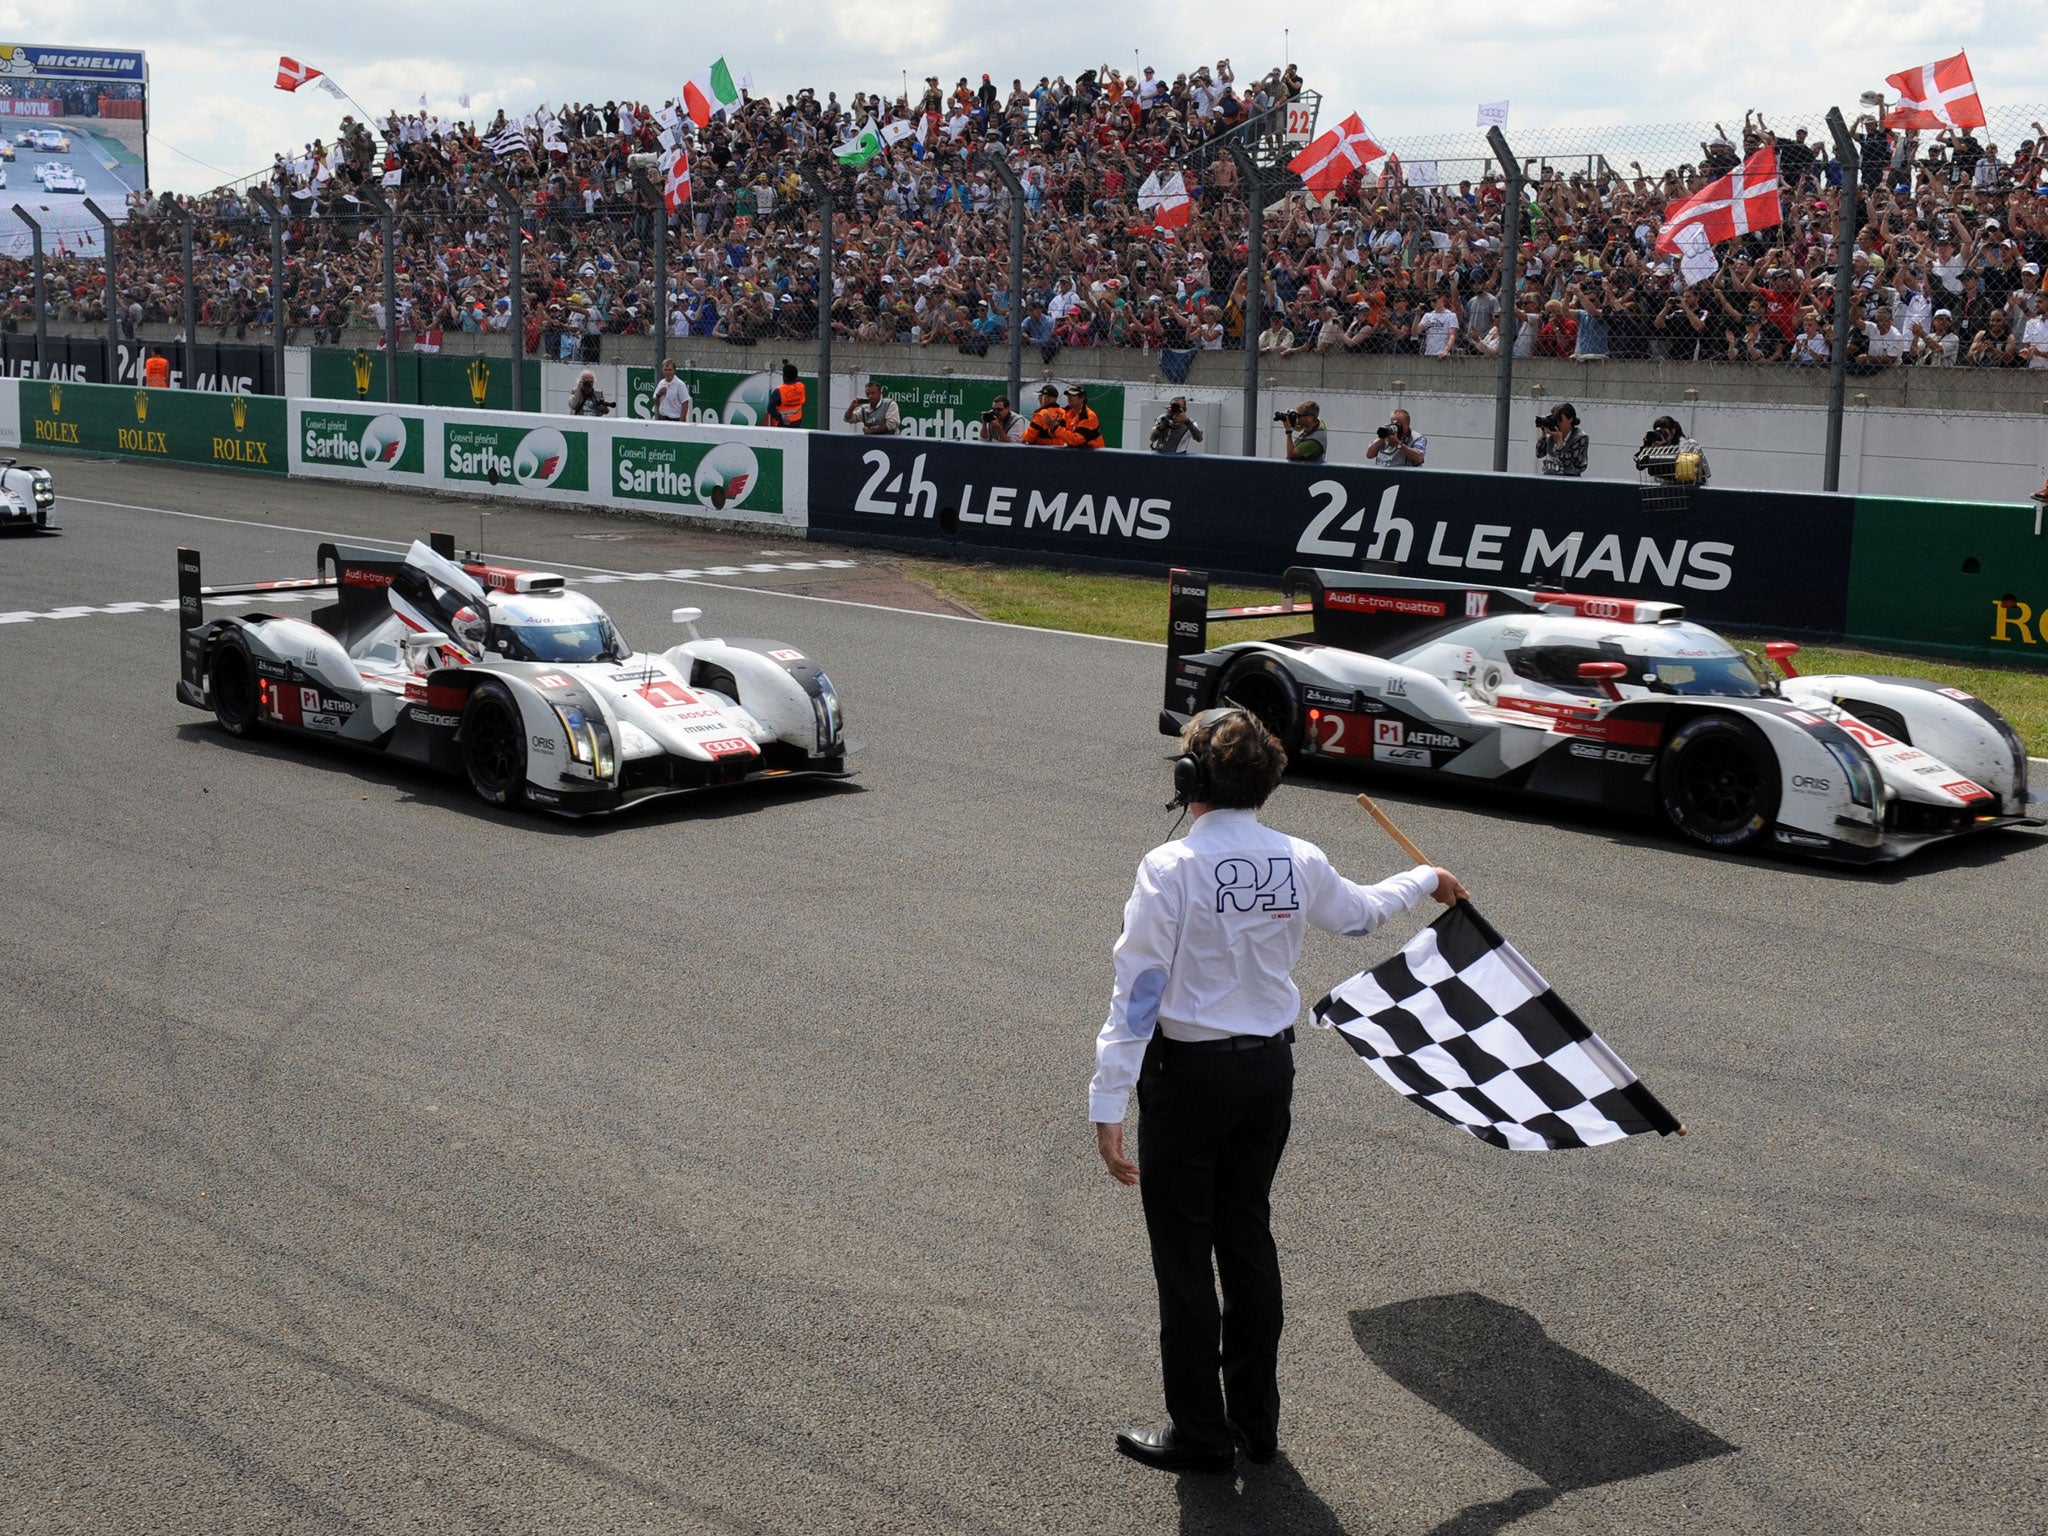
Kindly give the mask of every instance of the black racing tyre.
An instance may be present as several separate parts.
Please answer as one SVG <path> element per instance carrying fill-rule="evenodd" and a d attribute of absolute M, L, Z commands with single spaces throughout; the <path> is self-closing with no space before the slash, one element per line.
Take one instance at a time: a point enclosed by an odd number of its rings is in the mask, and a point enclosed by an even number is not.
<path fill-rule="evenodd" d="M 1281 662 L 1264 652 L 1245 654 L 1231 664 L 1219 684 L 1217 702 L 1239 705 L 1260 720 L 1277 737 L 1290 760 L 1299 755 L 1304 721 L 1299 683 Z"/>
<path fill-rule="evenodd" d="M 1659 795 L 1667 819 L 1685 837 L 1705 847 L 1725 851 L 1749 848 L 1767 836 L 1776 819 L 1783 787 L 1774 752 L 1758 730 L 1746 721 L 1722 715 L 1702 715 L 1683 724 L 1664 748 L 1658 776 Z"/>
<path fill-rule="evenodd" d="M 494 679 L 484 679 L 473 687 L 464 707 L 460 733 L 464 764 L 474 791 L 487 803 L 509 807 L 520 803 L 526 787 L 527 745 L 521 710 L 505 684 Z"/>
<path fill-rule="evenodd" d="M 230 631 L 218 637 L 210 663 L 209 694 L 219 726 L 232 737 L 247 738 L 255 734 L 261 719 L 258 681 L 254 663 L 246 643 L 240 634 Z"/>
<path fill-rule="evenodd" d="M 1904 719 L 1896 710 L 1882 705 L 1848 698 L 1837 699 L 1841 707 L 1865 723 L 1903 743 L 1911 746 L 1911 739 Z"/>

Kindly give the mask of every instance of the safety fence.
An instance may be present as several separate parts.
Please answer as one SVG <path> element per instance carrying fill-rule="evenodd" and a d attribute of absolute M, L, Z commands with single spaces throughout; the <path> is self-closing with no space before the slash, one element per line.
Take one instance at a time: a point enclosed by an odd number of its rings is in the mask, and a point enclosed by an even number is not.
<path fill-rule="evenodd" d="M 1697 618 L 1730 627 L 2031 667 L 2048 667 L 2048 543 L 2039 509 L 1785 492 L 1674 487 L 1653 513 L 1636 487 L 1614 482 L 1510 479 L 1488 474 L 1016 448 L 941 440 L 793 431 L 702 419 L 678 424 L 341 400 L 270 398 L 19 380 L 0 385 L 0 442 L 28 448 L 489 496 L 784 528 L 817 539 L 885 544 L 959 556 L 1157 571 L 1184 564 L 1271 582 L 1296 565 L 1354 568 L 1364 562 L 1484 585 L 1556 584 L 1582 593 L 1675 600 Z"/>

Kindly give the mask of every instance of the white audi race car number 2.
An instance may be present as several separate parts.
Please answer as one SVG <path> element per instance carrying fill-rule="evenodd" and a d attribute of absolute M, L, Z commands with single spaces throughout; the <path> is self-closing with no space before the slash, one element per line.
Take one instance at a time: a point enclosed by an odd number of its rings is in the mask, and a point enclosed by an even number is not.
<path fill-rule="evenodd" d="M 1285 581 L 1309 601 L 1211 611 L 1206 573 L 1172 572 L 1163 732 L 1173 733 L 1199 711 L 1232 702 L 1261 717 L 1295 760 L 1347 762 L 1475 780 L 1661 817 L 1692 842 L 1724 850 L 1767 846 L 1847 861 L 1884 861 L 1963 832 L 2041 823 L 2029 815 L 2026 749 L 1998 712 L 1963 691 L 1904 676 L 1799 675 L 1789 641 L 1764 647 L 1782 676 L 1769 677 L 1741 651 L 1667 602 L 1529 588 L 1459 586 L 1391 574 L 1293 568 Z M 1209 647 L 1211 622 L 1306 614 L 1311 628 L 1295 636 Z"/>

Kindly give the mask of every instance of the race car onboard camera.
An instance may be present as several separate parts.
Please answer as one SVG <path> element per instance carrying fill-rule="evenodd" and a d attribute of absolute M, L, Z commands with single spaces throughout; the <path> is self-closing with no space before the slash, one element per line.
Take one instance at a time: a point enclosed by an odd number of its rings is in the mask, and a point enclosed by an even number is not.
<path fill-rule="evenodd" d="M 416 542 L 403 555 L 330 543 L 318 547 L 319 578 L 204 589 L 197 552 L 180 549 L 181 702 L 212 710 L 222 728 L 239 737 L 270 729 L 350 743 L 467 777 L 477 795 L 496 805 L 530 804 L 567 815 L 607 811 L 656 797 L 737 784 L 797 778 L 846 778 L 848 745 L 838 695 L 823 669 L 794 647 L 770 641 L 706 639 L 697 633 L 698 608 L 673 610 L 692 638 L 657 654 L 633 652 L 601 607 L 555 574 L 510 568 L 472 556 L 458 564 L 451 541 L 437 534 L 432 545 Z M 207 618 L 206 599 L 327 590 L 337 599 L 304 619 L 256 611 Z"/>
<path fill-rule="evenodd" d="M 1717 633 L 1685 620 L 1677 604 L 1531 588 L 1452 586 L 1433 579 L 1295 567 L 1284 582 L 1311 602 L 1210 611 L 1206 573 L 1172 572 L 1163 733 L 1216 704 L 1236 703 L 1263 719 L 1295 761 L 1346 761 L 1481 781 L 1662 817 L 1693 842 L 1722 851 L 1768 845 L 1853 862 L 1889 860 L 1962 832 L 2043 823 L 2029 815 L 2027 751 L 1999 713 L 1963 691 L 1900 676 L 1799 676 L 1790 641 L 1764 647 L 1784 676 L 1773 680 Z M 1208 647 L 1209 622 L 1313 614 L 1308 634 Z"/>

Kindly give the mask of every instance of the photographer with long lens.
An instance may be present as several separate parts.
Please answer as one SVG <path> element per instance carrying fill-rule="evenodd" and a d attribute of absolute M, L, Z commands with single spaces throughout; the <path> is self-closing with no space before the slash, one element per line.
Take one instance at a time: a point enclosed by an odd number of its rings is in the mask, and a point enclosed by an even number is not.
<path fill-rule="evenodd" d="M 1377 431 L 1375 444 L 1368 454 L 1368 462 L 1381 467 L 1419 467 L 1426 462 L 1427 437 L 1413 432 L 1409 413 L 1404 409 L 1397 409 L 1390 413 L 1390 420 Z"/>
<path fill-rule="evenodd" d="M 1286 457 L 1289 462 L 1318 463 L 1327 457 L 1328 445 L 1327 429 L 1320 419 L 1318 404 L 1305 399 L 1292 411 L 1275 412 L 1273 420 L 1283 426 L 1287 444 Z"/>
<path fill-rule="evenodd" d="M 1634 455 L 1634 464 L 1640 471 L 1656 480 L 1698 488 L 1705 485 L 1709 478 L 1707 461 L 1697 442 L 1684 434 L 1682 425 L 1673 417 L 1666 415 L 1657 418 L 1645 435 L 1641 446 Z"/>
<path fill-rule="evenodd" d="M 980 440 L 985 443 L 1021 443 L 1024 439 L 1026 419 L 1012 409 L 1007 396 L 998 396 L 989 408 L 980 415 Z"/>
<path fill-rule="evenodd" d="M 1535 449 L 1540 473 L 1546 476 L 1578 477 L 1584 474 L 1588 466 L 1589 440 L 1580 428 L 1577 411 L 1569 402 L 1561 402 L 1548 413 L 1535 419 L 1540 434 Z"/>
<path fill-rule="evenodd" d="M 1150 434 L 1149 443 L 1154 452 L 1166 454 L 1185 454 L 1189 452 L 1188 442 L 1200 443 L 1204 440 L 1200 426 L 1189 415 L 1184 397 L 1174 397 L 1169 403 L 1167 410 L 1158 418 Z"/>

